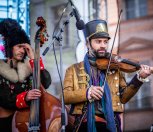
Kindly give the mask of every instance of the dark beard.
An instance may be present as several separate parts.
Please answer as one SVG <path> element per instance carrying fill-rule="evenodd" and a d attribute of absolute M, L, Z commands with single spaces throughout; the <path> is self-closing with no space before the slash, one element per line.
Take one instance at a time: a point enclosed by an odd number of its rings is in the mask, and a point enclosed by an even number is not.
<path fill-rule="evenodd" d="M 107 52 L 106 49 L 99 49 L 95 51 L 94 52 L 96 56 L 96 58 L 104 58 L 105 57 Z M 97 52 L 101 50 L 105 51 L 101 53 L 102 52 Z"/>

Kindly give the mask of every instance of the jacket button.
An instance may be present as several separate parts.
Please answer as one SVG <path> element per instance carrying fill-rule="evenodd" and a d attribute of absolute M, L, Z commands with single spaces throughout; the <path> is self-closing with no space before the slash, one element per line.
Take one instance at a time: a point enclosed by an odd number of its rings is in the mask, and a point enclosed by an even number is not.
<path fill-rule="evenodd" d="M 121 95 L 119 94 L 121 93 L 117 92 L 117 96 Z"/>
<path fill-rule="evenodd" d="M 118 77 L 116 75 L 114 79 L 117 80 L 118 80 Z"/>
<path fill-rule="evenodd" d="M 121 105 L 118 101 L 117 105 L 120 106 Z"/>
<path fill-rule="evenodd" d="M 116 86 L 117 89 L 119 85 L 118 84 L 114 85 Z"/>

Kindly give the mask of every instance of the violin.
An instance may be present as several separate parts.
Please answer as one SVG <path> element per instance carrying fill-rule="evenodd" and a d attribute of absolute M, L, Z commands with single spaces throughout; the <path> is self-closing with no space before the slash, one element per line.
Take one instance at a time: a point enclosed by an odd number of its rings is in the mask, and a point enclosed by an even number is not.
<path fill-rule="evenodd" d="M 114 54 L 113 56 L 112 54 L 112 60 L 111 60 L 109 69 L 112 70 L 119 69 L 124 72 L 129 73 L 135 72 L 136 71 L 140 69 L 141 67 L 138 61 L 133 60 L 129 59 L 121 58 L 121 57 Z M 103 58 L 99 58 L 96 60 L 96 64 L 98 68 L 98 69 L 102 70 L 106 70 L 110 59 L 110 53 L 106 53 L 106 54 Z M 153 73 L 153 67 L 149 67 L 151 68 L 151 72 Z"/>

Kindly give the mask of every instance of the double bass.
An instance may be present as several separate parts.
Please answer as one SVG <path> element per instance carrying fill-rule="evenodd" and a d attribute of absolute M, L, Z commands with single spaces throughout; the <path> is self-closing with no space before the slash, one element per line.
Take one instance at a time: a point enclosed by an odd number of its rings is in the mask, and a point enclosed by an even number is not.
<path fill-rule="evenodd" d="M 31 105 L 30 108 L 21 110 L 15 112 L 12 123 L 12 131 L 15 132 L 56 132 L 60 131 L 61 127 L 61 104 L 60 100 L 59 100 L 47 92 L 41 84 L 40 81 L 40 66 L 39 62 L 40 56 L 40 46 L 41 48 L 46 40 L 47 42 L 47 37 L 46 24 L 45 20 L 41 17 L 38 17 L 37 20 L 36 24 L 40 27 L 37 32 L 35 38 L 35 48 L 34 59 L 33 78 L 33 88 L 40 89 L 41 91 L 41 95 L 40 99 L 34 100 L 31 101 Z"/>

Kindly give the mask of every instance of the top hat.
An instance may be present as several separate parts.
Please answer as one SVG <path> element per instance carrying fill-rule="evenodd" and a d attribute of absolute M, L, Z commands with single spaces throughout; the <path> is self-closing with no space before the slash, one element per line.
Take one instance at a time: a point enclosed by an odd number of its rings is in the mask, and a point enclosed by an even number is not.
<path fill-rule="evenodd" d="M 89 22 L 85 24 L 84 32 L 86 39 L 90 39 L 89 40 L 96 38 L 106 38 L 110 39 L 110 37 L 108 33 L 107 22 L 103 20 L 98 19 L 100 20 L 95 20 L 89 21 Z"/>

